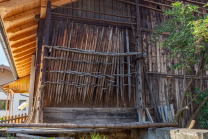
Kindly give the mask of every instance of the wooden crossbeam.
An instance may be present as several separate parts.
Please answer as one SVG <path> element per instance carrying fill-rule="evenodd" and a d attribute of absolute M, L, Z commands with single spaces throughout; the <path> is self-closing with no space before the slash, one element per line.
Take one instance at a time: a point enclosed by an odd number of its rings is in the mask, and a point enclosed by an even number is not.
<path fill-rule="evenodd" d="M 34 42 L 36 42 L 36 37 L 35 37 L 28 39 L 24 41 L 22 41 L 13 45 L 11 45 L 11 49 L 12 48 L 25 47 L 29 45 Z"/>
<path fill-rule="evenodd" d="M 10 22 L 14 22 L 15 21 L 16 22 L 18 20 L 23 20 L 29 17 L 34 16 L 35 16 L 35 15 L 40 13 L 40 7 L 34 9 L 32 9 L 28 11 L 18 14 L 5 18 L 4 19 L 5 24 L 6 23 Z"/>
<path fill-rule="evenodd" d="M 16 37 L 13 37 L 9 39 L 9 41 L 13 41 L 13 42 L 25 40 L 32 37 L 33 35 L 33 37 L 36 36 L 37 32 L 37 30 L 34 30 L 23 34 Z"/>
<path fill-rule="evenodd" d="M 10 35 L 14 33 L 24 32 L 26 30 L 33 30 L 37 29 L 38 25 L 38 22 L 36 21 L 34 21 L 29 23 L 13 28 L 12 28 L 8 30 L 7 29 L 7 34 Z"/>
<path fill-rule="evenodd" d="M 20 58 L 30 55 L 36 51 L 36 48 L 33 49 L 28 51 L 25 51 L 25 52 L 15 55 L 14 58 Z"/>
<path fill-rule="evenodd" d="M 36 42 L 33 42 L 33 43 L 25 47 L 21 47 L 21 48 L 13 51 L 13 55 L 14 54 L 20 53 L 25 51 L 30 50 L 36 47 Z"/>

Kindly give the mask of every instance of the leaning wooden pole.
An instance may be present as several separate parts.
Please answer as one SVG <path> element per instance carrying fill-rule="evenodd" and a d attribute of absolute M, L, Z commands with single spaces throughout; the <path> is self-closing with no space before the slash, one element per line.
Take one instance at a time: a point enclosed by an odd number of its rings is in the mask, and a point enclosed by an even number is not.
<path fill-rule="evenodd" d="M 157 122 L 160 122 L 161 121 L 159 115 L 159 114 L 156 103 L 153 93 L 151 89 L 149 81 L 147 75 L 146 70 L 144 66 L 144 65 L 145 64 L 143 60 L 143 67 L 145 80 L 149 91 L 150 97 L 152 101 L 153 106 L 155 113 Z"/>
<path fill-rule="evenodd" d="M 26 128 L 32 127 L 49 128 L 107 128 L 112 129 L 110 128 L 117 129 L 121 129 L 138 128 L 142 128 L 159 127 L 176 127 L 179 125 L 176 123 L 147 123 L 133 122 L 135 123 L 130 123 L 112 124 L 79 124 L 61 123 L 40 123 L 22 124 L 14 124 L 10 123 L 10 124 L 7 123 L 3 124 L 5 123 L 0 124 L 0 127 L 28 127 Z"/>
<path fill-rule="evenodd" d="M 142 82 L 143 84 L 142 77 L 142 69 L 143 63 L 142 65 L 142 60 L 141 58 L 137 58 L 136 65 L 136 90 L 137 106 L 138 114 L 139 118 L 139 122 L 142 122 L 142 113 L 143 109 L 142 92 L 143 92 L 142 89 Z M 140 17 L 139 6 L 139 0 L 135 0 L 136 6 L 136 23 L 137 23 L 136 27 L 135 46 L 135 51 L 138 52 L 142 52 L 141 33 Z"/>

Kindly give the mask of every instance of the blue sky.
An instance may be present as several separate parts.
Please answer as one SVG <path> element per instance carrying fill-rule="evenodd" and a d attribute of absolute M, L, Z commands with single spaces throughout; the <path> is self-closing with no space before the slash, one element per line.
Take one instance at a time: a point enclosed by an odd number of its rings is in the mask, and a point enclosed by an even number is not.
<path fill-rule="evenodd" d="M 7 66 L 9 66 L 8 62 L 4 53 L 3 48 L 2 50 L 2 45 L 0 43 L 0 65 L 3 64 Z"/>

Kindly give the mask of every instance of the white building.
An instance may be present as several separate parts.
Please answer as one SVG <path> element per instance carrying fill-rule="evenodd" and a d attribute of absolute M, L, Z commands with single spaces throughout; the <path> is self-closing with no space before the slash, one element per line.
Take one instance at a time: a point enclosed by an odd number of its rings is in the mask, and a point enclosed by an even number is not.
<path fill-rule="evenodd" d="M 0 89 L 0 115 L 1 117 L 7 115 L 15 115 L 28 113 L 28 107 L 25 109 L 21 111 L 18 110 L 19 105 L 24 102 L 28 100 L 29 98 L 29 94 L 13 93 L 8 93 L 1 88 Z M 0 85 L 7 84 L 14 81 L 15 80 L 11 71 L 9 67 L 4 65 L 0 65 Z M 8 102 L 7 109 L 6 111 L 6 103 Z M 10 103 L 10 107 L 9 109 L 9 105 Z M 11 96 L 11 100 L 10 98 Z M 8 101 L 7 100 L 8 97 Z"/>

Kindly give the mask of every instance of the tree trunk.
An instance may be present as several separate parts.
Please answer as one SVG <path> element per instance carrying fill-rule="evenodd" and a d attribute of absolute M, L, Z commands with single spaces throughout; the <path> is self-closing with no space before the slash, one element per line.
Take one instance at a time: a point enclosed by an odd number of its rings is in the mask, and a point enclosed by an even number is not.
<path fill-rule="evenodd" d="M 200 111 L 204 105 L 205 105 L 208 100 L 208 95 L 199 106 L 195 112 L 194 111 L 194 115 L 193 113 L 189 120 L 186 127 L 188 128 L 191 123 L 192 119 L 193 121 L 194 119 Z"/>

